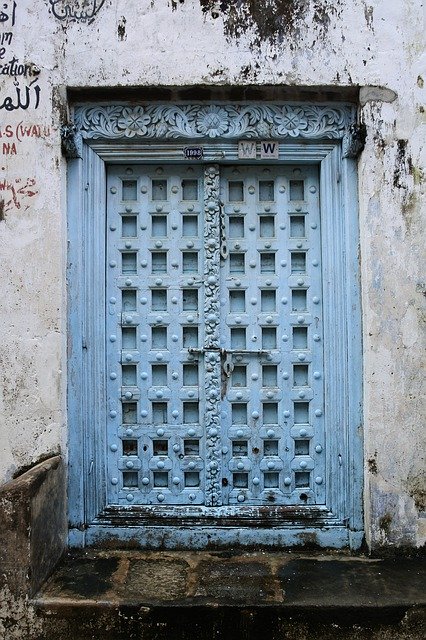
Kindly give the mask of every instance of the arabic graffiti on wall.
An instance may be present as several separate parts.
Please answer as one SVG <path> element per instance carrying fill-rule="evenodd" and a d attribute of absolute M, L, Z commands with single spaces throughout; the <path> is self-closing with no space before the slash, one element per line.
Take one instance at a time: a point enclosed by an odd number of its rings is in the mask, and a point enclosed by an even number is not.
<path fill-rule="evenodd" d="M 7 89 L 4 91 L 0 92 L 0 110 L 10 111 L 19 110 L 26 110 L 31 107 L 35 109 L 39 108 L 41 88 L 35 82 L 22 87 L 18 81 L 14 81 L 14 85 L 13 89 Z"/>
<path fill-rule="evenodd" d="M 31 108 L 35 109 L 39 108 L 41 89 L 39 82 L 40 69 L 34 64 L 20 61 L 12 52 L 15 35 L 14 31 L 19 15 L 19 8 L 18 1 L 8 1 L 0 2 L 0 24 L 4 30 L 0 35 L 0 76 L 10 78 L 13 86 L 2 86 L 0 90 L 0 111 L 11 112 L 19 110 L 24 111 Z"/>
<path fill-rule="evenodd" d="M 4 60 L 4 59 L 8 52 L 8 47 L 12 44 L 13 38 L 13 27 L 15 26 L 16 14 L 16 9 L 17 7 L 16 2 L 11 3 L 9 2 L 5 2 L 0 5 L 0 24 L 5 30 L 0 35 L 0 60 Z"/>
<path fill-rule="evenodd" d="M 27 200 L 38 194 L 38 192 L 35 187 L 36 183 L 36 178 L 18 178 L 12 179 L 0 178 L 0 207 L 2 215 L 12 208 L 27 210 L 30 205 Z M 6 168 L 2 167 L 2 171 Z"/>
<path fill-rule="evenodd" d="M 0 25 L 3 29 L 0 35 L 0 155 L 7 156 L 13 156 L 18 154 L 19 146 L 22 141 L 29 138 L 47 138 L 50 134 L 50 128 L 41 126 L 35 123 L 28 123 L 21 120 L 17 123 L 9 124 L 5 115 L 17 113 L 19 119 L 19 113 L 38 109 L 40 104 L 42 90 L 39 83 L 40 69 L 34 64 L 30 62 L 22 62 L 13 51 L 15 40 L 15 30 L 20 17 L 19 0 L 13 1 L 0 1 Z M 0 188 L 5 189 L 4 181 L 0 183 Z M 10 203 L 16 203 L 16 198 L 12 197 Z"/>
<path fill-rule="evenodd" d="M 0 3 L 0 22 L 9 26 L 13 27 L 15 24 L 17 3 L 15 1 L 11 2 L 9 1 L 7 2 Z"/>
<path fill-rule="evenodd" d="M 104 4 L 105 0 L 49 0 L 54 15 L 57 19 L 62 20 L 68 19 L 82 22 L 86 22 L 92 20 Z"/>

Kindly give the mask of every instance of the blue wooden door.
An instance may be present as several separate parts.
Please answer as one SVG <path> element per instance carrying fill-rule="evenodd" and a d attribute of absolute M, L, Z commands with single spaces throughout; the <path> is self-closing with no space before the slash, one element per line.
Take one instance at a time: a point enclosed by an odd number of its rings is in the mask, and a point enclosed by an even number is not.
<path fill-rule="evenodd" d="M 112 166 L 108 171 L 107 240 L 106 378 L 108 455 L 107 470 L 108 502 L 112 505 L 300 505 L 325 504 L 326 477 L 324 448 L 322 294 L 318 172 L 315 166 L 227 166 L 178 165 Z"/>

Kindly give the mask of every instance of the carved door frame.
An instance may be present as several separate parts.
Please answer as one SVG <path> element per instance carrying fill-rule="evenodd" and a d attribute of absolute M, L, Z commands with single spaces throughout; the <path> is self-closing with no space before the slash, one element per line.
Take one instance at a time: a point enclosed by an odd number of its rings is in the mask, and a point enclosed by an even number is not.
<path fill-rule="evenodd" d="M 69 488 L 70 546 L 92 545 L 106 540 L 129 541 L 136 545 L 203 548 L 208 545 L 275 546 L 301 545 L 308 542 L 327 547 L 359 547 L 363 537 L 362 502 L 362 364 L 360 294 L 359 285 L 356 156 L 358 149 L 355 108 L 350 105 L 239 104 L 79 106 L 75 109 L 74 124 L 63 127 L 63 145 L 68 158 L 68 222 L 69 240 L 68 271 L 68 359 Z M 104 314 L 105 302 L 99 275 L 103 273 L 105 256 L 106 165 L 112 163 L 186 162 L 181 149 L 192 144 L 203 146 L 203 162 L 247 164 L 247 160 L 238 159 L 238 141 L 247 140 L 276 140 L 279 144 L 279 156 L 273 163 L 311 163 L 319 166 L 323 242 L 324 288 L 324 341 L 329 347 L 325 365 L 334 370 L 326 385 L 328 419 L 330 424 L 327 447 L 330 476 L 333 480 L 327 507 L 319 509 L 277 508 L 254 517 L 250 510 L 182 511 L 156 521 L 155 506 L 142 511 L 108 508 L 106 503 L 105 438 L 101 425 L 105 424 L 105 390 L 102 382 L 105 347 L 99 319 Z M 264 162 L 258 157 L 248 161 L 254 163 Z"/>

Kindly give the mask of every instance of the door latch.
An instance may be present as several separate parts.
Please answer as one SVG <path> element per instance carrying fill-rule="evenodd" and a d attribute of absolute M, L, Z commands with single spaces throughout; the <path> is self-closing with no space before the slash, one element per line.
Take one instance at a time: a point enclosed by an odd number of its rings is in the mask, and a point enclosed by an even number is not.
<path fill-rule="evenodd" d="M 223 260 L 226 260 L 228 257 L 228 250 L 226 236 L 226 227 L 225 216 L 224 205 L 222 201 L 219 202 L 220 212 L 220 219 L 219 223 L 220 231 L 220 255 Z"/>
<path fill-rule="evenodd" d="M 226 377 L 230 377 L 234 368 L 234 362 L 233 364 L 232 354 L 230 353 L 225 352 L 225 357 L 222 364 L 222 368 L 224 373 Z"/>

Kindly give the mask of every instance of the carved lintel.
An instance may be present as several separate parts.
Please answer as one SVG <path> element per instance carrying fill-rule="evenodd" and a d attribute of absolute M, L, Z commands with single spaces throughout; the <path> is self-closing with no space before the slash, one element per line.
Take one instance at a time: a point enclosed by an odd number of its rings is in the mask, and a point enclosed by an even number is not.
<path fill-rule="evenodd" d="M 61 131 L 61 140 L 62 152 L 67 159 L 82 158 L 82 137 L 76 125 L 72 123 L 61 125 L 60 133 Z"/>
<path fill-rule="evenodd" d="M 197 104 L 173 104 L 85 106 L 77 107 L 75 111 L 75 121 L 83 138 L 100 139 L 175 139 L 238 140 L 243 138 L 258 139 L 270 139 L 294 141 L 299 139 L 314 140 L 341 140 L 356 119 L 356 108 L 352 105 L 336 104 L 324 105 L 292 104 L 287 103 L 245 104 L 232 104 L 220 103 L 215 105 Z"/>
<path fill-rule="evenodd" d="M 352 123 L 348 128 L 342 140 L 342 158 L 357 158 L 364 148 L 366 137 L 366 126 L 363 124 Z"/>

